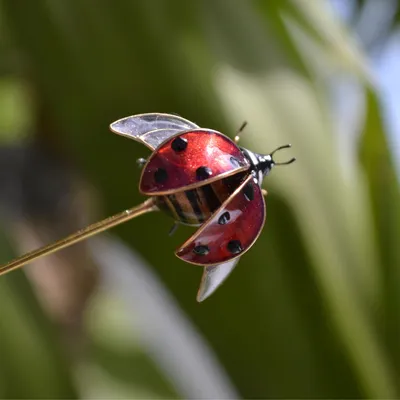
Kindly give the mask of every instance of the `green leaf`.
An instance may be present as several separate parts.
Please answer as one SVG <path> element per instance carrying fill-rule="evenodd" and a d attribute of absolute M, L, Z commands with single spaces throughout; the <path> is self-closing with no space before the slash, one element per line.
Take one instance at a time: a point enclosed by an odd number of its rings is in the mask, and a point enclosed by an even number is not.
<path fill-rule="evenodd" d="M 290 0 L 285 2 L 282 7 L 283 15 L 288 18 L 288 22 L 292 22 L 303 30 L 305 34 L 314 40 L 323 56 L 329 58 L 330 62 L 343 69 L 352 72 L 362 79 L 369 83 L 372 78 L 366 60 L 354 38 L 348 33 L 337 17 L 335 17 L 331 4 L 325 0 L 314 1 L 302 0 Z"/>
<path fill-rule="evenodd" d="M 400 234 L 400 192 L 398 176 L 396 174 L 392 151 L 390 150 L 383 120 L 380 102 L 371 88 L 367 92 L 367 104 L 365 125 L 361 136 L 360 151 L 361 162 L 364 168 L 371 201 L 372 215 L 374 219 L 374 232 L 379 249 L 380 261 L 382 268 L 383 283 L 384 287 L 383 294 L 383 318 L 382 323 L 388 352 L 396 366 L 396 370 L 400 372 L 400 344 L 398 340 L 400 333 L 400 317 L 398 312 L 400 305 L 400 294 L 398 285 L 400 281 L 400 249 L 398 245 Z"/>

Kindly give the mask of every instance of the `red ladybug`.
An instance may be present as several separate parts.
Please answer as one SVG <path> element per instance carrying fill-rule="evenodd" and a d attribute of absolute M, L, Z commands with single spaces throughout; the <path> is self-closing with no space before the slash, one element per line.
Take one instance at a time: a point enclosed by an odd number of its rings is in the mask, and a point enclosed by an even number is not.
<path fill-rule="evenodd" d="M 290 147 L 290 145 L 281 146 L 268 155 L 258 154 L 239 146 L 228 137 L 217 131 L 201 128 L 192 122 L 175 115 L 156 113 L 150 113 L 127 117 L 110 124 L 111 131 L 141 142 L 153 151 L 148 160 L 138 159 L 143 168 L 139 186 L 141 194 L 154 197 L 158 208 L 170 214 L 177 223 L 198 226 L 198 230 L 174 253 L 182 260 L 194 264 L 204 266 L 204 272 L 197 298 L 200 302 L 213 293 L 234 268 L 240 258 L 255 242 L 262 230 L 266 216 L 266 208 L 261 185 L 265 176 L 269 174 L 273 166 L 293 163 L 295 157 L 284 163 L 274 162 L 273 155 L 279 149 Z"/>
<path fill-rule="evenodd" d="M 143 168 L 139 191 L 150 197 L 144 203 L 90 225 L 62 239 L 26 254 L 0 266 L 0 276 L 19 268 L 40 258 L 72 245 L 150 211 L 163 210 L 171 215 L 177 223 L 199 226 L 198 230 L 175 252 L 178 257 L 190 263 L 204 266 L 204 271 L 197 298 L 200 302 L 213 293 L 234 268 L 240 258 L 252 245 L 260 234 L 265 221 L 266 210 L 261 185 L 264 177 L 269 173 L 273 166 L 293 163 L 294 158 L 280 164 L 273 160 L 273 154 L 280 149 L 290 147 L 290 145 L 281 146 L 268 155 L 261 155 L 239 147 L 230 139 L 219 132 L 200 128 L 194 123 L 175 115 L 152 113 L 133 116 L 121 119 L 110 125 L 112 131 L 143 143 L 153 151 L 148 160 L 138 159 Z"/>

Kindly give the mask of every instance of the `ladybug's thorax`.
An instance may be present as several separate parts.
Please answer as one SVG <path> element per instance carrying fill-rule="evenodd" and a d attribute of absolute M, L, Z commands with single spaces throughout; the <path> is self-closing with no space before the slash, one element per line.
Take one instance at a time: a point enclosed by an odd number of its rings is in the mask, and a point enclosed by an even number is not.
<path fill-rule="evenodd" d="M 242 147 L 241 149 L 244 155 L 250 164 L 250 169 L 255 176 L 257 180 L 259 185 L 262 186 L 263 178 L 269 174 L 272 168 L 275 164 L 271 156 L 272 155 L 265 155 L 256 153 Z"/>

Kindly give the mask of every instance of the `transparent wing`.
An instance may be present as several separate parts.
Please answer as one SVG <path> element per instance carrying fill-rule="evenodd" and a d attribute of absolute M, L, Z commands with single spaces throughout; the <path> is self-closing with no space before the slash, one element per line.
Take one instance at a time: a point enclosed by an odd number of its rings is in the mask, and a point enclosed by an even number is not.
<path fill-rule="evenodd" d="M 197 301 L 201 302 L 210 296 L 224 281 L 236 266 L 240 258 L 237 258 L 222 264 L 212 266 L 204 267 L 204 270 L 201 281 L 197 296 Z"/>
<path fill-rule="evenodd" d="M 155 150 L 159 145 L 172 136 L 182 131 L 193 129 L 199 129 L 199 126 L 190 121 L 175 115 L 159 113 L 148 113 L 146 114 L 140 114 L 123 118 L 112 123 L 110 126 L 111 131 L 120 135 L 125 136 L 138 141 L 144 144 L 152 150 Z"/>

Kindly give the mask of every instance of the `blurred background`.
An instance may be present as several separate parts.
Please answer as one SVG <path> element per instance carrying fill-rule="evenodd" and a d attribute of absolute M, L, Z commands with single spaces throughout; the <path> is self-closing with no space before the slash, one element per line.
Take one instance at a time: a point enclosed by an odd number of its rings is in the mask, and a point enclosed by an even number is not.
<path fill-rule="evenodd" d="M 109 132 L 108 125 L 120 117 L 147 112 L 176 113 L 204 127 L 217 129 L 232 137 L 245 119 L 249 123 L 240 145 L 263 154 L 282 144 L 292 143 L 297 162 L 286 168 L 277 168 L 263 184 L 268 190 L 267 222 L 261 237 L 221 288 L 201 305 L 195 299 L 202 270 L 178 260 L 172 252 L 194 232 L 182 226 L 173 237 L 167 237 L 172 222 L 165 214 L 146 215 L 78 245 L 0 278 L 0 398 L 176 398 L 187 399 L 281 398 L 396 398 L 400 396 L 400 198 L 399 187 L 400 157 L 400 1 L 394 0 L 37 0 L 0 0 L 0 257 L 1 263 L 144 200 L 138 193 L 139 170 L 135 160 L 150 153 L 144 146 Z"/>

